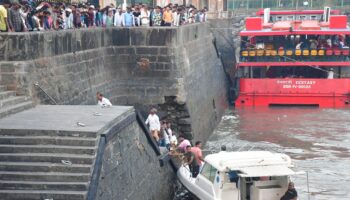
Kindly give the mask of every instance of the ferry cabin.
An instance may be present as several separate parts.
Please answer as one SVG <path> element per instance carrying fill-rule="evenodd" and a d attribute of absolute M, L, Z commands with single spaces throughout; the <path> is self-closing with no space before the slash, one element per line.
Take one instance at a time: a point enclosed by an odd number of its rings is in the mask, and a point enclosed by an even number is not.
<path fill-rule="evenodd" d="M 223 151 L 218 153 L 209 155 L 205 157 L 205 163 L 200 173 L 196 178 L 192 178 L 188 169 L 181 167 L 178 172 L 178 176 L 180 180 L 187 189 L 201 200 L 280 200 L 287 190 L 289 181 L 289 176 L 298 174 L 291 169 L 292 165 L 290 157 L 284 154 L 273 153 L 265 151 L 235 152 L 227 152 Z"/>
<path fill-rule="evenodd" d="M 347 24 L 347 15 L 338 15 L 340 11 L 331 11 L 327 8 L 323 10 L 307 11 L 272 11 L 266 10 L 257 12 L 257 17 L 246 18 L 246 29 L 240 32 L 241 40 L 240 50 L 236 76 L 240 79 L 239 83 L 238 98 L 235 103 L 238 106 L 302 105 L 313 105 L 323 107 L 348 107 L 350 101 L 349 97 L 350 91 L 350 56 L 350 30 Z"/>

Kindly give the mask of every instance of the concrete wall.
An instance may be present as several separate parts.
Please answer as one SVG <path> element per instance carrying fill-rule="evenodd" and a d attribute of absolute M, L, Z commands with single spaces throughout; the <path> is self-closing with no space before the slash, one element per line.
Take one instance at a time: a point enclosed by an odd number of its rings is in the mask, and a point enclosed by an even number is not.
<path fill-rule="evenodd" d="M 43 94 L 34 88 L 33 84 L 37 81 L 44 90 L 61 104 L 95 104 L 95 92 L 100 91 L 115 104 L 126 105 L 134 105 L 159 106 L 164 109 L 172 120 L 177 130 L 185 133 L 190 138 L 205 140 L 214 128 L 226 106 L 226 93 L 225 78 L 222 67 L 212 43 L 213 37 L 210 31 L 208 23 L 190 25 L 177 28 L 135 28 L 83 29 L 71 31 L 48 32 L 42 33 L 18 33 L 0 34 L 0 64 L 0 83 L 17 90 L 17 94 L 26 94 L 31 96 L 39 102 L 47 100 Z M 167 103 L 167 97 L 172 97 L 175 103 L 183 106 L 185 114 L 180 114 L 175 110 L 168 109 Z"/>
<path fill-rule="evenodd" d="M 213 34 L 216 41 L 216 45 L 219 52 L 222 58 L 223 63 L 227 76 L 227 86 L 229 87 L 227 92 L 230 103 L 233 104 L 234 99 L 238 82 L 235 80 L 236 74 L 236 67 L 235 69 L 236 64 L 239 60 L 239 56 L 241 40 L 239 35 L 240 31 L 244 28 L 245 18 L 249 15 L 245 14 L 234 13 L 228 18 L 214 19 L 210 19 L 210 28 Z"/>
<path fill-rule="evenodd" d="M 172 199 L 174 192 L 174 186 L 175 174 L 172 170 L 170 165 L 167 161 L 164 166 L 160 167 L 158 159 L 155 153 L 148 143 L 146 137 L 135 120 L 133 122 L 113 137 L 107 144 L 105 149 L 97 193 L 95 200 L 110 200 L 114 199 L 129 200 L 145 199 L 146 200 L 167 200 Z"/>

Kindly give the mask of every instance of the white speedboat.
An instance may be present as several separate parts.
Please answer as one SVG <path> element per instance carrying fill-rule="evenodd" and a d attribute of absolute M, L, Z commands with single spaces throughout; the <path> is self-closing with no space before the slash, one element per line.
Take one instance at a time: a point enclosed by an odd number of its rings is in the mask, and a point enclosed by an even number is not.
<path fill-rule="evenodd" d="M 211 154 L 205 157 L 205 163 L 199 175 L 195 178 L 192 177 L 188 166 L 181 166 L 178 171 L 177 175 L 182 184 L 195 196 L 202 200 L 280 200 L 288 188 L 289 179 L 291 175 L 299 174 L 304 172 L 296 172 L 291 169 L 293 167 L 291 159 L 288 155 L 263 151 L 230 152 L 222 151 L 222 152 Z"/>

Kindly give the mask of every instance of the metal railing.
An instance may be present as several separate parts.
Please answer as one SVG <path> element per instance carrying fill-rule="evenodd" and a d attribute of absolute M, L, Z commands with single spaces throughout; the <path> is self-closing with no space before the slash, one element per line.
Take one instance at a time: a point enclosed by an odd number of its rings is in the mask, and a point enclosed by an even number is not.
<path fill-rule="evenodd" d="M 242 11 L 255 10 L 262 8 L 270 8 L 274 10 L 290 10 L 295 9 L 293 10 L 308 9 L 322 9 L 327 6 L 331 6 L 332 9 L 338 9 L 342 10 L 347 11 L 350 6 L 350 0 L 227 0 L 227 11 L 237 10 Z"/>
<path fill-rule="evenodd" d="M 49 98 L 49 99 L 52 103 L 54 105 L 58 105 L 57 101 L 52 97 L 40 86 L 38 82 L 34 83 L 35 88 L 39 89 L 45 96 Z"/>
<path fill-rule="evenodd" d="M 295 49 L 277 50 L 255 49 L 247 49 L 241 50 L 240 55 L 240 60 L 243 62 L 265 62 L 278 61 L 291 62 L 300 61 L 304 62 L 313 61 L 327 62 L 334 61 L 349 61 L 350 49 L 346 48 L 347 49 Z"/>

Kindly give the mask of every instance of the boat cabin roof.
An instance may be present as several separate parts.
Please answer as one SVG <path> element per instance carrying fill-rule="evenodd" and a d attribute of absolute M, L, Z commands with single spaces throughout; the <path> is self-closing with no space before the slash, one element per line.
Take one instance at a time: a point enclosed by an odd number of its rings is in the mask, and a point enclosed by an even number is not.
<path fill-rule="evenodd" d="M 293 35 L 337 35 L 341 34 L 348 35 L 350 34 L 350 29 L 348 26 L 348 17 L 345 15 L 340 15 L 340 11 L 330 11 L 328 17 L 324 17 L 322 10 L 309 10 L 305 11 L 271 11 L 267 12 L 265 16 L 263 11 L 258 11 L 256 17 L 247 17 L 246 19 L 245 30 L 240 32 L 240 36 L 273 36 L 280 35 L 278 36 Z"/>
<path fill-rule="evenodd" d="M 289 168 L 293 167 L 291 159 L 288 155 L 279 153 L 274 153 L 267 151 L 257 151 L 235 152 L 230 152 L 222 151 L 218 153 L 212 154 L 205 157 L 205 162 L 211 165 L 221 172 L 238 171 L 238 175 L 242 177 L 250 177 L 273 176 L 278 176 L 293 175 L 298 173 Z"/>
<path fill-rule="evenodd" d="M 274 11 L 270 11 L 270 15 L 304 15 L 319 14 L 323 14 L 324 12 L 324 10 L 278 10 Z M 256 12 L 256 16 L 263 16 L 264 14 L 264 9 L 260 9 Z M 330 14 L 334 15 L 338 15 L 340 14 L 340 10 L 332 10 L 331 9 Z"/>

